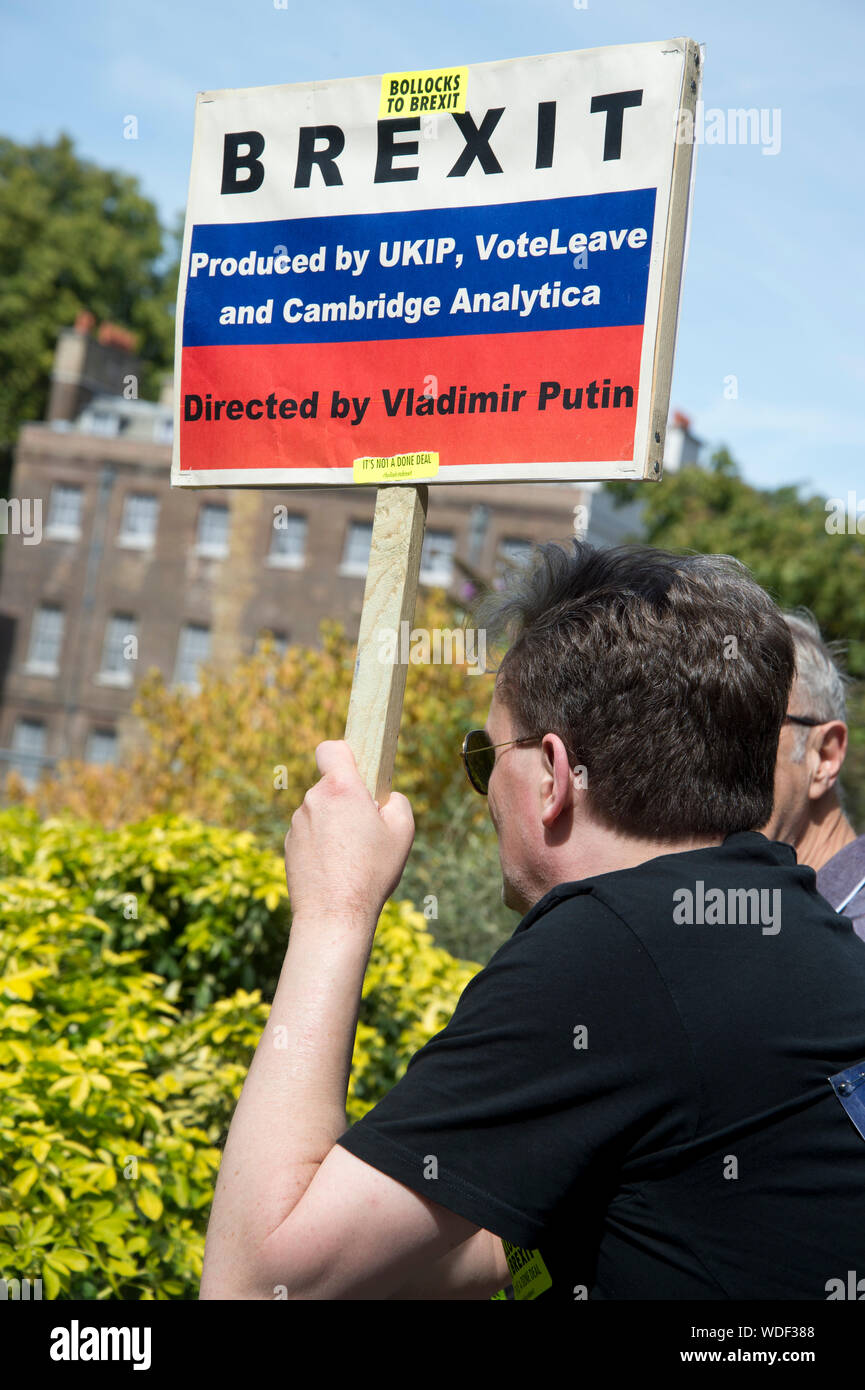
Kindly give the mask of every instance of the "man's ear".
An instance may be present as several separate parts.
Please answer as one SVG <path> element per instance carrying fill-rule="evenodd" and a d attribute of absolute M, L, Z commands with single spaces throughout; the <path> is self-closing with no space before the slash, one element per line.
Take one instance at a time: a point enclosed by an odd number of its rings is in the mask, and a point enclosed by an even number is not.
<path fill-rule="evenodd" d="M 808 788 L 809 799 L 818 800 L 835 786 L 847 753 L 848 741 L 848 728 L 843 721 L 837 720 L 820 727 L 820 741 L 812 751 L 818 759 L 815 771 Z"/>
<path fill-rule="evenodd" d="M 543 784 L 542 822 L 546 828 L 552 826 L 563 812 L 573 806 L 573 788 L 571 771 L 567 751 L 561 738 L 554 734 L 546 734 L 543 739 L 541 745 Z"/>

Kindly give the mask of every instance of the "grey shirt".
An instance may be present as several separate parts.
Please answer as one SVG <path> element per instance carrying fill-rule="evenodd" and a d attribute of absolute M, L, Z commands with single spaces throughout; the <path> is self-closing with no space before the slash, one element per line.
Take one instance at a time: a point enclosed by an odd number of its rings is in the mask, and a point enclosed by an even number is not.
<path fill-rule="evenodd" d="M 851 920 L 858 936 L 865 941 L 865 833 L 843 848 L 816 873 L 816 885 L 818 892 L 838 911 Z"/>

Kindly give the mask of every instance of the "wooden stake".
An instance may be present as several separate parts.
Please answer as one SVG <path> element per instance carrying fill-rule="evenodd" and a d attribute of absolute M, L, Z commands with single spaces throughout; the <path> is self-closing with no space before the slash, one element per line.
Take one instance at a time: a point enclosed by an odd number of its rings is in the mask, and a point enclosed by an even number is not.
<path fill-rule="evenodd" d="M 403 485 L 378 488 L 371 544 L 345 738 L 351 747 L 361 775 L 373 798 L 383 805 L 389 798 L 408 667 L 396 660 L 381 660 L 385 632 L 394 632 L 397 652 L 400 648 L 401 622 L 413 622 L 428 501 L 428 487 Z"/>

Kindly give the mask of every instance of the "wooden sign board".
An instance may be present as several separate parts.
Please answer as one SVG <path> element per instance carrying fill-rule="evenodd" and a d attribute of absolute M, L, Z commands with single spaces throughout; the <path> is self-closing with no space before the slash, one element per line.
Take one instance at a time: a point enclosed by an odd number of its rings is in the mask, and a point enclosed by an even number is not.
<path fill-rule="evenodd" d="M 698 45 L 687 38 L 418 72 L 199 94 L 177 313 L 177 394 L 172 483 L 179 486 L 309 486 L 659 478 L 662 462 L 691 182 L 694 119 L 701 74 Z"/>

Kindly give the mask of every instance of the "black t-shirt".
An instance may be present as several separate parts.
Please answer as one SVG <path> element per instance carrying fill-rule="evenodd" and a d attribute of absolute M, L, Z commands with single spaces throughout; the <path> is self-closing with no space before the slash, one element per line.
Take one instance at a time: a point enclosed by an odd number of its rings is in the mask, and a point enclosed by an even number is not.
<path fill-rule="evenodd" d="M 658 857 L 636 867 L 558 885 L 541 899 L 463 992 L 449 1024 L 414 1055 L 402 1080 L 337 1142 L 404 1185 L 503 1238 L 519 1297 L 607 1299 L 826 1299 L 828 1281 L 865 1273 L 865 1146 L 827 1078 L 865 1057 L 865 944 L 816 892 L 814 870 L 797 865 L 793 849 L 752 832 L 731 835 L 717 847 Z"/>

